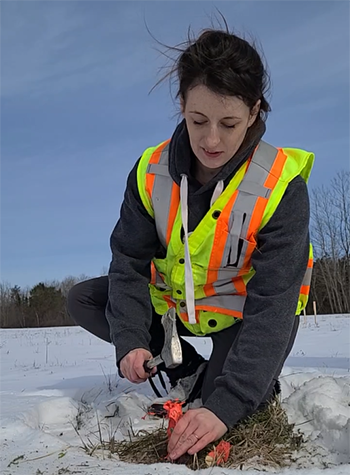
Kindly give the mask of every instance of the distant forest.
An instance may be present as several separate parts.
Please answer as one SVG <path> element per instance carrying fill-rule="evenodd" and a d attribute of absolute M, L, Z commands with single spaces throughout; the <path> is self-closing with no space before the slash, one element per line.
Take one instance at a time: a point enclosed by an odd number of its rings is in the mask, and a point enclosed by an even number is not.
<path fill-rule="evenodd" d="M 330 181 L 330 185 L 316 188 L 311 194 L 311 221 L 310 228 L 315 260 L 309 302 L 305 313 L 313 314 L 313 302 L 316 301 L 317 314 L 350 313 L 350 171 L 343 171 Z M 69 289 L 78 282 L 89 278 L 83 275 L 79 277 L 67 277 L 63 281 L 41 282 L 30 288 L 22 288 L 5 282 L 0 284 L 0 328 L 18 328 L 74 325 L 66 311 L 66 302 Z"/>

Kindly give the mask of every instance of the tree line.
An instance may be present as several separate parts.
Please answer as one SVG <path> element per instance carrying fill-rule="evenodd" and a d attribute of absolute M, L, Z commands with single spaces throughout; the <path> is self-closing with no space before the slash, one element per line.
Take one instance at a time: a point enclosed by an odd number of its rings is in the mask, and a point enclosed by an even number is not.
<path fill-rule="evenodd" d="M 350 171 L 341 171 L 330 182 L 328 187 L 322 186 L 315 189 L 311 195 L 311 240 L 313 245 L 315 260 L 311 289 L 310 300 L 315 300 L 320 313 L 350 313 Z"/>
<path fill-rule="evenodd" d="M 88 278 L 84 275 L 77 278 L 70 276 L 61 281 L 41 282 L 30 288 L 21 289 L 18 285 L 12 286 L 7 283 L 0 283 L 0 328 L 6 328 L 48 327 L 53 326 L 69 326 L 74 324 L 68 314 L 66 307 L 68 292 L 73 285 Z"/>
<path fill-rule="evenodd" d="M 344 170 L 333 178 L 328 187 L 324 186 L 319 187 L 311 192 L 311 221 L 310 225 L 311 239 L 314 251 L 314 265 L 309 302 L 306 310 L 308 314 L 313 314 L 313 302 L 317 302 L 317 312 L 321 314 L 350 313 L 350 172 Z M 89 277 L 82 275 L 78 277 L 66 277 L 63 281 L 41 282 L 30 288 L 22 289 L 18 285 L 12 286 L 7 283 L 0 283 L 0 328 L 16 328 L 75 325 L 67 313 L 66 305 L 68 292 L 73 285 Z"/>

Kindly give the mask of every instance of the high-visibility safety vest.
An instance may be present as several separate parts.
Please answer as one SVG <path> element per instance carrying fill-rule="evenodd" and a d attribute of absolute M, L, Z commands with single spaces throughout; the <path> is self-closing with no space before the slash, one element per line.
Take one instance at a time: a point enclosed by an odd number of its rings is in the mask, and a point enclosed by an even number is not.
<path fill-rule="evenodd" d="M 275 148 L 262 140 L 247 162 L 242 165 L 225 189 L 215 190 L 210 208 L 193 232 L 187 235 L 187 177 L 183 176 L 180 188 L 170 177 L 168 166 L 169 139 L 155 147 L 148 148 L 141 157 L 137 172 L 138 190 L 145 208 L 154 219 L 160 241 L 166 250 L 166 258 L 154 258 L 152 262 L 152 278 L 149 286 L 152 303 L 157 313 L 161 315 L 174 305 L 184 325 L 194 334 L 200 336 L 223 330 L 243 318 L 243 310 L 247 294 L 246 285 L 255 273 L 251 263 L 252 252 L 257 248 L 257 234 L 268 222 L 278 206 L 290 182 L 300 174 L 307 183 L 314 161 L 314 154 L 300 149 Z M 306 305 L 309 293 L 313 261 L 311 243 L 309 261 L 301 288 L 296 311 L 298 315 Z"/>

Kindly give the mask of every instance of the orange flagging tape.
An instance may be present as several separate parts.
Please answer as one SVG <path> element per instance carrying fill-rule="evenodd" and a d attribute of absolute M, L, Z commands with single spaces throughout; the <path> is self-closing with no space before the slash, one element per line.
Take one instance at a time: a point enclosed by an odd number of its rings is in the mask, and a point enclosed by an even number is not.
<path fill-rule="evenodd" d="M 209 453 L 206 457 L 205 461 L 208 466 L 213 466 L 214 464 L 219 465 L 223 464 L 223 463 L 227 462 L 230 452 L 231 445 L 230 443 L 223 440 L 214 448 L 214 450 L 210 452 Z"/>
<path fill-rule="evenodd" d="M 168 400 L 163 406 L 163 407 L 167 412 L 167 419 L 170 419 L 169 420 L 167 431 L 168 437 L 169 439 L 177 423 L 182 416 L 183 415 L 182 410 L 182 406 L 185 402 L 179 402 L 179 400 Z"/>

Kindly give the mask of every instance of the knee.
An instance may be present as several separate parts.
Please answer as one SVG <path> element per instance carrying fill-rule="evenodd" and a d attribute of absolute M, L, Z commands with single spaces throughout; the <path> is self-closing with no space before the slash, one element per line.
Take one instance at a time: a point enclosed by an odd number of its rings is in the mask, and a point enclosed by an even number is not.
<path fill-rule="evenodd" d="M 86 300 L 87 295 L 86 294 L 86 281 L 75 284 L 69 291 L 67 297 L 67 311 L 69 315 L 75 322 L 79 324 L 79 317 L 82 313 L 81 308 Z"/>
<path fill-rule="evenodd" d="M 108 298 L 108 276 L 101 276 L 103 277 L 94 278 L 83 281 L 76 284 L 69 290 L 67 298 L 67 311 L 71 318 L 77 323 L 81 325 L 89 311 L 96 309 L 105 309 Z"/>

